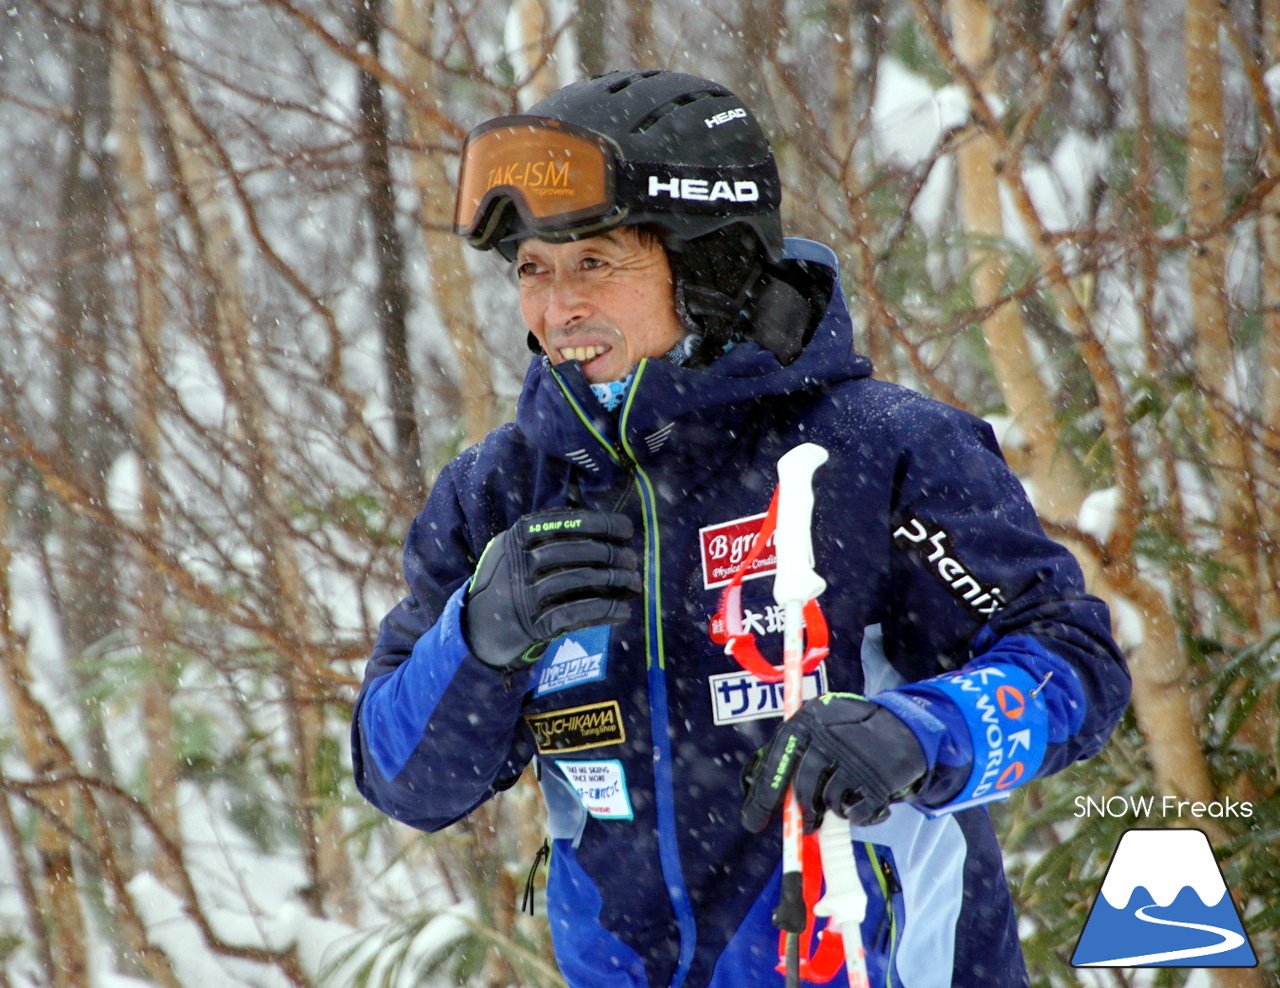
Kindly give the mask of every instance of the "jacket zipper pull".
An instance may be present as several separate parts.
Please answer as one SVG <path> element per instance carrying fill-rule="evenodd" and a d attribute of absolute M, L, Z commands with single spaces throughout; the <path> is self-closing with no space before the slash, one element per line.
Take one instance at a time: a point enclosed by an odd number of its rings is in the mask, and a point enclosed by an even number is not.
<path fill-rule="evenodd" d="M 527 911 L 530 916 L 535 916 L 535 897 L 536 877 L 538 869 L 543 862 L 549 858 L 551 849 L 548 841 L 544 836 L 544 841 L 536 853 L 531 867 L 527 876 L 521 906 L 521 913 Z"/>
<path fill-rule="evenodd" d="M 635 491 L 635 472 L 634 467 L 627 468 L 627 480 L 621 493 L 616 500 L 613 506 L 612 510 L 619 513 Z"/>
<path fill-rule="evenodd" d="M 890 861 L 884 857 L 880 857 L 881 868 L 886 880 L 886 884 L 891 896 L 903 892 L 902 886 Z"/>
<path fill-rule="evenodd" d="M 884 880 L 886 894 L 885 899 L 885 909 L 877 928 L 874 941 L 879 949 L 887 951 L 890 947 L 894 920 L 894 905 L 893 901 L 896 895 L 902 892 L 902 887 L 893 867 L 888 859 L 883 856 L 878 856 L 878 861 Z"/>

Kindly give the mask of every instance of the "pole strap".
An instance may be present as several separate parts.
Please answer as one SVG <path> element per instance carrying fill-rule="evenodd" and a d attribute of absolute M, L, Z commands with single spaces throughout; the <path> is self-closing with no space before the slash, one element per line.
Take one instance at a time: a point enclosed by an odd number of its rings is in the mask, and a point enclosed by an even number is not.
<path fill-rule="evenodd" d="M 723 646 L 726 653 L 734 657 L 741 667 L 763 682 L 772 683 L 783 681 L 784 666 L 771 664 L 759 650 L 754 632 L 744 626 L 742 618 L 741 588 L 744 577 L 773 538 L 777 525 L 779 493 L 775 490 L 765 517 L 751 547 L 722 593 L 718 610 L 711 624 L 710 635 L 712 641 Z M 827 622 L 815 597 L 803 604 L 804 631 L 806 647 L 801 664 L 802 674 L 813 672 L 829 652 L 829 632 Z"/>
<path fill-rule="evenodd" d="M 822 895 L 824 870 L 819 835 L 815 833 L 804 835 L 802 842 L 803 897 L 806 909 L 806 924 L 799 938 L 799 970 L 801 979 L 809 983 L 824 984 L 830 982 L 845 965 L 845 947 L 842 933 L 830 924 L 817 931 L 817 946 L 812 946 L 816 923 L 815 907 Z M 779 936 L 779 955 L 783 953 L 787 932 L 781 932 Z M 779 973 L 785 973 L 779 963 Z"/>

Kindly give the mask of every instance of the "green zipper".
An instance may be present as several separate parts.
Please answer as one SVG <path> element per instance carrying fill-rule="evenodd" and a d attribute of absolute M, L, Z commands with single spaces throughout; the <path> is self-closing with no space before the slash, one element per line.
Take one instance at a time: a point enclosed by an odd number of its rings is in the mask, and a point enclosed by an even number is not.
<path fill-rule="evenodd" d="M 639 363 L 619 419 L 620 451 L 597 430 L 560 377 L 553 374 L 573 409 L 588 430 L 617 463 L 630 470 L 640 494 L 645 560 L 644 618 L 651 741 L 655 751 L 653 770 L 660 867 L 679 932 L 679 955 L 669 988 L 680 988 L 692 967 L 696 948 L 697 931 L 690 898 L 684 879 L 680 857 L 674 805 L 674 785 L 661 610 L 660 541 L 655 486 L 640 465 L 633 449 L 626 437 L 626 423 L 648 362 L 646 358 Z"/>
<path fill-rule="evenodd" d="M 626 422 L 648 360 L 642 360 L 637 368 L 619 419 L 619 435 L 626 457 L 633 466 L 634 472 L 639 481 L 642 509 L 646 522 L 644 526 L 646 558 L 651 562 L 651 572 L 649 582 L 653 589 L 652 599 L 646 593 L 646 608 L 653 609 L 653 622 L 646 613 L 645 628 L 648 637 L 652 623 L 656 642 L 647 639 L 646 653 L 651 661 L 656 658 L 659 668 L 665 670 L 665 652 L 660 601 L 661 581 L 660 545 L 657 518 L 655 487 L 639 464 L 635 451 L 627 439 Z"/>
<path fill-rule="evenodd" d="M 551 366 L 550 370 L 552 375 L 575 414 L 588 431 L 608 453 L 615 463 L 624 465 L 622 453 L 600 433 L 559 374 Z M 631 391 L 634 392 L 636 381 L 633 380 Z"/>
<path fill-rule="evenodd" d="M 890 937 L 889 952 L 885 976 L 885 988 L 892 988 L 894 981 L 894 975 L 898 935 L 898 919 L 894 901 L 895 893 L 884 870 L 884 865 L 873 843 L 864 842 L 864 848 L 869 861 L 876 876 L 889 918 L 889 933 Z"/>

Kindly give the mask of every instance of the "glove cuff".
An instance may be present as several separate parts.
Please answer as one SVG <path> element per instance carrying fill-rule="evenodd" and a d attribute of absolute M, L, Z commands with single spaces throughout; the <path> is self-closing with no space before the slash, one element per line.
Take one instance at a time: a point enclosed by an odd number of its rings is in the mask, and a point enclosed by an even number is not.
<path fill-rule="evenodd" d="M 891 712 L 912 731 L 920 745 L 927 765 L 925 775 L 907 801 L 925 806 L 941 805 L 950 802 L 960 791 L 969 774 L 973 759 L 972 748 L 967 731 L 954 729 L 963 720 L 953 703 L 941 697 L 915 694 L 909 687 L 883 691 L 867 699 Z"/>

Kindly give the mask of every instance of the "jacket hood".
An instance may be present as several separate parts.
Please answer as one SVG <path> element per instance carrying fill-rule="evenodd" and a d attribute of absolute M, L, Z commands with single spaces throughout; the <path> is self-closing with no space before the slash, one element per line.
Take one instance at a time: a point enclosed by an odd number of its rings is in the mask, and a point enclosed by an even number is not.
<path fill-rule="evenodd" d="M 517 409 L 517 425 L 528 441 L 543 452 L 591 471 L 605 456 L 620 462 L 623 455 L 643 465 L 666 446 L 703 454 L 733 435 L 733 427 L 751 404 L 774 396 L 791 395 L 828 387 L 843 380 L 871 376 L 871 360 L 854 352 L 852 321 L 839 285 L 838 263 L 833 250 L 814 241 L 787 238 L 785 258 L 822 264 L 833 272 L 832 289 L 825 310 L 803 350 L 793 362 L 783 367 L 772 352 L 747 339 L 704 368 L 686 368 L 662 359 L 646 358 L 639 363 L 627 398 L 617 415 L 603 411 L 577 363 L 571 362 L 554 367 L 540 355 L 531 360 Z"/>

